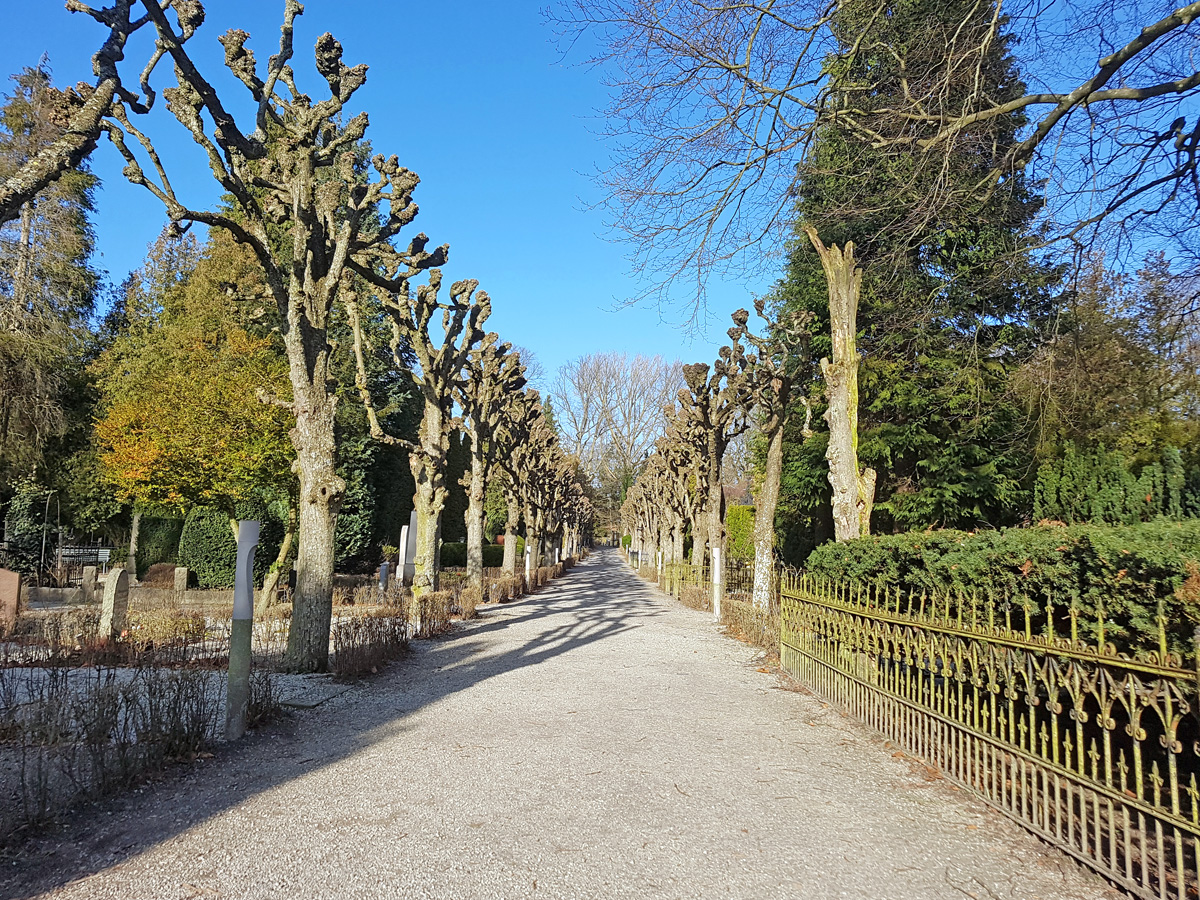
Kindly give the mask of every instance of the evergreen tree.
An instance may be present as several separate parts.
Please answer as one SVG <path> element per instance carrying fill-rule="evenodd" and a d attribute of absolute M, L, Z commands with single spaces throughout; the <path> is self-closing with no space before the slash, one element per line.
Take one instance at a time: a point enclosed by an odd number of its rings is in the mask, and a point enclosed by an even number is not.
<path fill-rule="evenodd" d="M 91 217 L 97 178 L 84 168 L 69 172 L 21 208 L 18 218 L 0 227 L 0 484 L 12 484 L 18 474 L 30 474 L 43 461 L 48 442 L 70 429 L 72 418 L 71 398 L 77 395 L 89 337 L 88 322 L 93 309 L 98 277 L 89 262 L 93 249 Z M 0 180 L 8 176 L 61 135 L 64 128 L 48 69 L 44 62 L 13 77 L 14 89 L 0 109 Z"/>
<path fill-rule="evenodd" d="M 1029 255 L 1038 203 L 1031 185 L 1018 173 L 985 202 L 973 201 L 965 189 L 957 206 L 929 209 L 928 199 L 947 178 L 971 186 L 1015 140 L 1023 121 L 1017 114 L 993 119 L 957 135 L 951 166 L 933 169 L 916 154 L 877 151 L 844 130 L 836 114 L 837 105 L 853 105 L 859 119 L 887 128 L 902 96 L 932 90 L 984 91 L 995 97 L 1018 96 L 1024 89 L 1004 37 L 996 41 L 979 71 L 963 72 L 960 84 L 942 70 L 947 29 L 960 26 L 970 6 L 962 0 L 892 0 L 871 27 L 877 40 L 845 47 L 829 62 L 835 77 L 829 118 L 801 167 L 796 209 L 800 225 L 812 224 L 827 244 L 854 242 L 865 272 L 858 316 L 863 358 L 860 377 L 860 460 L 878 471 L 875 530 L 1011 522 L 1020 516 L 1026 497 L 1030 459 L 1026 423 L 1010 392 L 1011 373 L 1031 352 L 1052 310 L 1052 292 L 1060 274 Z M 793 246 L 785 279 L 776 287 L 775 302 L 813 312 L 813 360 L 829 354 L 827 292 L 817 255 L 802 237 Z M 792 450 L 784 490 L 808 490 L 809 494 L 784 498 L 781 512 L 816 528 L 826 489 L 807 467 L 824 467 L 818 454 Z M 837 32 L 857 35 L 862 8 L 842 6 Z M 904 69 L 883 49 L 890 44 L 908 47 Z M 987 28 L 986 11 L 979 9 L 977 27 Z"/>

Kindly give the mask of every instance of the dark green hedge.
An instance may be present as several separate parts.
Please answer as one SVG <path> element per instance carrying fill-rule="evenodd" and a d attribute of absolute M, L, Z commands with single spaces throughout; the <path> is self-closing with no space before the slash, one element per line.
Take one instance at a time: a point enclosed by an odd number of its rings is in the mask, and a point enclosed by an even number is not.
<path fill-rule="evenodd" d="M 736 560 L 751 560 L 754 556 L 754 531 L 755 507 L 748 505 L 730 505 L 726 511 L 726 550 L 729 557 Z"/>
<path fill-rule="evenodd" d="M 441 552 L 441 566 L 445 568 L 466 567 L 466 544 L 462 542 L 443 542 Z M 492 544 L 483 544 L 483 567 L 488 568 L 500 568 L 503 564 L 503 546 Z M 521 550 L 520 542 L 517 549 Z"/>
<path fill-rule="evenodd" d="M 1022 608 L 1032 609 L 1037 629 L 1046 626 L 1044 611 L 1048 598 L 1055 604 L 1056 633 L 1069 635 L 1068 609 L 1078 608 L 1081 637 L 1094 642 L 1098 609 L 1104 611 L 1106 639 L 1123 650 L 1157 649 L 1157 601 L 1163 600 L 1172 649 L 1191 656 L 1193 628 L 1200 618 L 1195 589 L 1199 575 L 1184 589 L 1184 581 L 1200 570 L 1200 521 L 1173 522 L 1162 520 L 1149 523 L 1121 526 L 1086 525 L 1041 527 L 984 532 L 937 531 L 878 536 L 818 547 L 809 557 L 805 569 L 814 574 L 840 581 L 913 592 L 973 596 L 981 603 L 991 600 L 1000 611 L 1008 601 L 1014 611 L 1014 624 L 1023 623 Z"/>
<path fill-rule="evenodd" d="M 198 586 L 203 589 L 227 589 L 233 587 L 236 571 L 236 544 L 228 513 L 213 507 L 196 507 L 190 511 L 184 523 L 179 543 L 178 563 L 189 568 L 195 576 Z M 261 504 L 253 501 L 238 503 L 235 514 L 240 519 L 258 520 L 260 524 L 260 542 L 256 551 L 254 571 L 256 584 L 261 584 L 271 564 L 278 554 L 284 531 L 282 523 Z"/>
<path fill-rule="evenodd" d="M 148 517 L 144 516 L 140 519 L 137 558 L 137 576 L 140 581 L 151 566 L 164 562 L 176 562 L 181 535 L 184 524 L 184 519 Z"/>

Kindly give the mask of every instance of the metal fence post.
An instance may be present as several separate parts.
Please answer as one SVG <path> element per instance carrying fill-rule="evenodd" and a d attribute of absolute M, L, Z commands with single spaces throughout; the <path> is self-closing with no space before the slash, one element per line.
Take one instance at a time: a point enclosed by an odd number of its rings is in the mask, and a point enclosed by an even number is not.
<path fill-rule="evenodd" d="M 251 664 L 254 589 L 253 574 L 255 550 L 259 540 L 260 526 L 258 521 L 239 521 L 234 602 L 228 672 L 225 738 L 230 741 L 236 740 L 245 734 L 249 700 L 249 683 Z"/>

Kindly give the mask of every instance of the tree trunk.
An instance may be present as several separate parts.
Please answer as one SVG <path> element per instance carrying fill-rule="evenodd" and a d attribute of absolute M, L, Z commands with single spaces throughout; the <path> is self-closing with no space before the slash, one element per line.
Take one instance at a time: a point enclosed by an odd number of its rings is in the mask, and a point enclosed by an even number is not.
<path fill-rule="evenodd" d="M 517 551 L 517 529 L 520 518 L 520 509 L 519 502 L 516 498 L 509 496 L 507 503 L 507 515 L 505 528 L 503 566 L 505 572 L 511 575 L 516 575 L 518 562 Z"/>
<path fill-rule="evenodd" d="M 842 251 L 835 246 L 825 248 L 812 226 L 806 226 L 805 231 L 820 257 L 828 285 L 833 360 L 824 359 L 820 361 L 828 407 L 825 415 L 830 434 L 827 452 L 836 542 L 851 540 L 870 533 L 870 517 L 874 496 L 876 473 L 870 468 L 860 471 L 857 454 L 858 436 L 858 380 L 859 358 L 856 344 L 857 316 L 862 270 L 855 267 L 853 243 L 848 243 Z"/>
<path fill-rule="evenodd" d="M 287 667 L 295 672 L 322 672 L 327 670 L 332 603 L 336 524 L 346 485 L 336 471 L 334 421 L 337 398 L 328 392 L 328 346 L 323 332 L 308 331 L 304 344 L 299 346 L 301 325 L 293 325 L 285 335 L 289 356 L 296 422 L 290 436 L 297 455 L 294 467 L 299 475 L 297 582 L 288 636 Z M 312 347 L 320 348 L 320 352 L 310 353 Z"/>
<path fill-rule="evenodd" d="M 775 415 L 768 423 L 768 442 L 763 483 L 756 504 L 754 531 L 755 557 L 752 596 L 754 607 L 765 611 L 771 604 L 775 571 L 775 559 L 774 555 L 775 533 L 774 521 L 780 490 L 783 456 L 783 424 L 781 415 Z"/>
<path fill-rule="evenodd" d="M 20 205 L 20 220 L 16 270 L 13 276 L 12 293 L 12 320 L 5 326 L 15 328 L 28 316 L 29 291 L 31 278 L 33 242 L 32 238 L 33 200 Z"/>
<path fill-rule="evenodd" d="M 444 420 L 441 408 L 427 401 L 421 425 L 421 451 L 411 453 L 410 462 L 416 484 L 417 537 L 414 561 L 415 571 L 412 589 L 414 598 L 439 589 L 440 564 L 438 543 L 441 516 L 446 499 L 445 478 L 445 460 L 448 444 L 444 429 Z"/>
<path fill-rule="evenodd" d="M 130 540 L 126 564 L 126 571 L 130 581 L 137 582 L 137 558 L 141 515 L 141 511 L 135 508 L 133 512 L 130 536 Z"/>
<path fill-rule="evenodd" d="M 256 617 L 264 613 L 270 606 L 276 594 L 280 580 L 283 575 L 294 541 L 297 524 L 297 515 L 295 507 L 289 503 L 288 517 L 284 537 L 275 561 L 266 575 L 262 588 L 258 594 L 255 610 Z"/>
<path fill-rule="evenodd" d="M 482 548 L 483 544 L 485 491 L 484 478 L 484 462 L 481 445 L 477 434 L 471 433 L 471 470 L 468 491 L 468 507 L 465 514 L 466 523 L 466 582 L 468 586 L 482 589 L 483 579 L 483 563 Z"/>
<path fill-rule="evenodd" d="M 672 530 L 672 562 L 676 563 L 680 563 L 684 562 L 684 552 L 685 526 L 684 520 L 680 518 L 675 520 Z"/>

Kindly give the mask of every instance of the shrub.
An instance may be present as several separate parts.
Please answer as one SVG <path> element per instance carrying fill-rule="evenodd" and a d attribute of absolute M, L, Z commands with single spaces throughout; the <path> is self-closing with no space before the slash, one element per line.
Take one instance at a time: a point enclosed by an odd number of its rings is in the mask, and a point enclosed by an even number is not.
<path fill-rule="evenodd" d="M 621 546 L 626 549 L 630 548 L 632 541 L 631 535 L 626 534 L 621 539 Z"/>
<path fill-rule="evenodd" d="M 374 674 L 389 661 L 401 655 L 407 644 L 408 623 L 402 608 L 385 607 L 364 613 L 341 617 L 333 624 L 332 631 L 334 673 L 344 676 Z"/>
<path fill-rule="evenodd" d="M 184 519 L 149 517 L 143 516 L 140 521 L 139 528 L 137 558 L 137 574 L 139 581 L 144 581 L 147 573 L 153 566 L 164 563 L 174 564 L 177 559 L 181 535 L 184 525 Z"/>
<path fill-rule="evenodd" d="M 228 513 L 215 507 L 195 507 L 189 513 L 184 523 L 179 542 L 178 562 L 195 573 L 197 584 L 202 589 L 227 589 L 233 586 L 236 570 L 236 542 Z M 254 578 L 256 584 L 260 584 L 277 556 L 283 535 L 283 526 L 259 501 L 240 502 L 235 509 L 236 518 L 260 521 L 260 541 L 255 555 Z"/>
<path fill-rule="evenodd" d="M 1079 452 L 1069 443 L 1063 458 L 1045 462 L 1039 467 L 1035 489 L 1034 518 L 1038 520 L 1054 520 L 1068 523 L 1127 524 L 1152 521 L 1161 515 L 1176 520 L 1192 514 L 1196 499 L 1192 494 L 1194 479 L 1188 479 L 1179 449 L 1165 448 L 1159 461 L 1142 465 L 1136 474 L 1121 455 L 1102 446 L 1088 452 Z"/>
<path fill-rule="evenodd" d="M 727 536 L 726 551 L 729 559 L 744 560 L 752 559 L 754 555 L 754 529 L 755 507 L 747 505 L 733 505 L 727 508 L 725 523 Z"/>
<path fill-rule="evenodd" d="M 460 614 L 463 619 L 471 619 L 475 617 L 477 605 L 482 602 L 482 592 L 480 588 L 465 586 L 458 592 L 457 603 Z"/>
<path fill-rule="evenodd" d="M 1059 634 L 1069 633 L 1068 609 L 1080 609 L 1080 636 L 1092 642 L 1098 637 L 1097 613 L 1104 611 L 1106 640 L 1123 650 L 1158 649 L 1158 603 L 1163 602 L 1172 650 L 1190 655 L 1193 626 L 1200 621 L 1200 613 L 1184 584 L 1200 557 L 1200 521 L 1163 521 L 1123 526 L 1084 525 L 1035 527 L 973 534 L 957 531 L 920 532 L 872 537 L 819 547 L 808 559 L 806 569 L 817 576 L 919 594 L 959 595 L 992 602 L 1002 615 L 1006 604 L 1015 611 L 1014 624 L 1024 609 L 1038 615 L 1050 600 L 1068 626 L 1057 625 Z"/>
<path fill-rule="evenodd" d="M 462 542 L 443 542 L 441 550 L 441 566 L 445 568 L 456 568 L 465 567 L 467 562 L 467 545 Z M 482 550 L 483 568 L 500 568 L 503 564 L 503 545 L 484 544 Z M 519 541 L 518 547 L 519 553 L 523 542 Z"/>
<path fill-rule="evenodd" d="M 414 634 L 417 638 L 429 638 L 449 631 L 451 624 L 450 618 L 454 600 L 453 592 L 449 591 L 426 592 L 419 598 L 413 601 L 417 613 Z"/>

